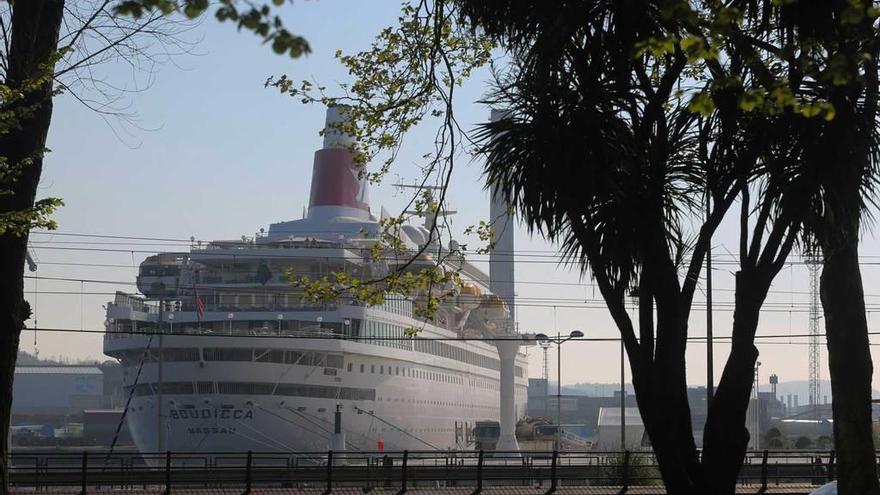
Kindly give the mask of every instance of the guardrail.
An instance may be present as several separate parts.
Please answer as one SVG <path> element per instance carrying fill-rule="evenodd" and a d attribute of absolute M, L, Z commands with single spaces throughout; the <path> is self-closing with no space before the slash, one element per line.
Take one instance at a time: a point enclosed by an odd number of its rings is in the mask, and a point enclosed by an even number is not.
<path fill-rule="evenodd" d="M 662 484 L 656 460 L 652 453 L 636 451 L 616 452 L 511 452 L 439 451 L 287 453 L 281 452 L 201 453 L 174 452 L 158 453 L 109 453 L 90 452 L 28 453 L 12 453 L 9 478 L 13 487 L 43 489 L 62 487 L 78 487 L 84 495 L 90 487 L 131 489 L 137 487 L 164 487 L 166 495 L 178 488 L 241 488 L 246 494 L 254 487 L 321 487 L 331 491 L 333 487 L 392 487 L 403 491 L 412 486 L 468 486 L 478 494 L 484 486 L 514 485 L 547 487 L 549 494 L 558 486 L 633 486 Z M 770 484 L 791 483 L 821 484 L 835 479 L 835 455 L 833 451 L 765 451 L 748 452 L 740 476 L 740 484 L 759 485 L 765 490 Z"/>

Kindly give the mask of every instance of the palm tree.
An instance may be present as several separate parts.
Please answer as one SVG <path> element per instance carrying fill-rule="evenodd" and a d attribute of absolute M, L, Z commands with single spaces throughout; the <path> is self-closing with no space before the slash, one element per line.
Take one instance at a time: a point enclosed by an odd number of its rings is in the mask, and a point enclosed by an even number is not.
<path fill-rule="evenodd" d="M 639 408 L 657 456 L 664 482 L 671 493 L 732 493 L 750 437 L 744 426 L 757 352 L 754 342 L 761 308 L 771 284 L 799 237 L 806 194 L 793 194 L 810 183 L 799 167 L 800 143 L 792 138 L 804 119 L 793 111 L 771 114 L 745 112 L 737 104 L 745 89 L 711 84 L 745 71 L 749 54 L 732 51 L 725 63 L 691 64 L 678 45 L 654 57 L 638 55 L 640 43 L 683 35 L 689 23 L 677 24 L 652 2 L 574 2 L 548 7 L 501 2 L 463 2 L 465 14 L 512 50 L 516 65 L 499 83 L 488 101 L 509 110 L 506 119 L 485 125 L 478 137 L 484 142 L 487 182 L 500 190 L 533 230 L 562 245 L 566 258 L 594 278 L 622 337 L 630 362 Z M 708 414 L 702 459 L 695 448 L 686 394 L 685 357 L 690 309 L 709 239 L 737 198 L 740 204 L 740 269 L 737 273 L 732 349 Z M 711 80 L 695 90 L 709 92 L 716 106 L 707 118 L 688 110 L 677 89 L 686 83 L 694 84 L 696 69 L 708 71 Z M 629 294 L 638 295 L 638 321 L 631 320 L 624 303 Z M 704 222 L 701 197 L 708 192 L 713 207 Z M 684 228 L 689 223 L 700 225 L 693 234 Z"/>
<path fill-rule="evenodd" d="M 825 2 L 792 2 L 781 6 L 765 1 L 755 13 L 753 27 L 763 34 L 760 39 L 752 38 L 753 46 L 768 53 L 776 53 L 768 64 L 758 69 L 772 72 L 800 101 L 825 103 L 834 110 L 823 119 L 805 119 L 793 132 L 801 158 L 794 176 L 802 179 L 802 187 L 781 192 L 791 201 L 804 206 L 801 211 L 806 249 L 821 252 L 823 260 L 820 290 L 824 313 L 833 400 L 834 440 L 838 458 L 839 488 L 841 494 L 880 494 L 872 435 L 871 394 L 872 364 L 858 251 L 863 220 L 875 198 L 880 160 L 880 136 L 877 131 L 879 37 L 875 28 L 871 2 L 852 2 L 836 0 Z"/>

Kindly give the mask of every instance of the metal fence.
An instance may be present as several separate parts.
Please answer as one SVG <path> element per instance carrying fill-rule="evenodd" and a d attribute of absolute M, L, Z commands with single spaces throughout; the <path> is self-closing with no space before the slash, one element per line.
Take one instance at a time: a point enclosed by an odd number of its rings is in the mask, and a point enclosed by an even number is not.
<path fill-rule="evenodd" d="M 559 486 L 634 486 L 662 484 L 656 459 L 651 452 L 569 452 L 500 452 L 446 451 L 284 453 L 203 453 L 115 453 L 114 452 L 12 453 L 10 466 L 11 484 L 17 488 L 42 489 L 79 487 L 84 494 L 90 488 L 130 489 L 164 487 L 166 494 L 177 488 L 239 488 L 247 492 L 253 487 L 331 488 L 338 487 L 390 487 L 405 490 L 409 487 L 444 486 L 474 487 L 477 492 L 484 486 L 540 486 L 552 490 Z M 791 483 L 808 483 L 819 484 L 835 479 L 835 455 L 833 451 L 765 451 L 748 452 L 740 476 L 740 484 L 765 487 L 772 484 Z"/>

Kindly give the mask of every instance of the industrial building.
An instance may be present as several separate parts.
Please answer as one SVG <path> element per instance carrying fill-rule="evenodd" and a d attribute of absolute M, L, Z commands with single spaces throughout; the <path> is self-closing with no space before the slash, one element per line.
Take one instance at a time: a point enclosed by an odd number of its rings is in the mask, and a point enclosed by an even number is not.
<path fill-rule="evenodd" d="M 625 408 L 625 426 L 622 425 L 620 408 L 612 408 L 602 407 L 599 412 L 598 425 L 598 435 L 595 446 L 596 450 L 607 451 L 621 450 L 621 443 L 625 441 L 625 450 L 637 450 L 650 447 L 650 443 L 647 437 L 639 410 L 635 407 Z M 621 435 L 621 429 L 625 430 L 625 437 Z"/>
<path fill-rule="evenodd" d="M 12 420 L 13 444 L 18 445 L 54 445 L 62 440 L 66 444 L 109 445 L 115 437 L 122 413 L 125 397 L 121 367 L 112 361 L 101 364 L 87 365 L 66 365 L 56 364 L 20 365 L 16 367 L 13 388 Z M 131 443 L 127 427 L 124 423 L 117 439 L 118 444 Z"/>
<path fill-rule="evenodd" d="M 16 366 L 14 378 L 12 414 L 65 415 L 79 413 L 86 409 L 102 408 L 104 401 L 104 374 L 98 366 L 38 365 L 40 366 Z"/>

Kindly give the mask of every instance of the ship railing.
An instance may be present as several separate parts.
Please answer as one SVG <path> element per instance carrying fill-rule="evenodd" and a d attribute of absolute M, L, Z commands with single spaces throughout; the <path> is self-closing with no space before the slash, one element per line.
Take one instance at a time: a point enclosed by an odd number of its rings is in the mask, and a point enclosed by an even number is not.
<path fill-rule="evenodd" d="M 351 335 L 341 330 L 328 328 L 321 329 L 317 328 L 304 328 L 300 329 L 261 327 L 263 328 L 243 328 L 239 327 L 218 329 L 193 323 L 185 325 L 181 324 L 174 325 L 173 330 L 168 326 L 158 327 L 149 327 L 127 328 L 123 330 L 108 329 L 105 335 L 105 339 L 111 340 L 158 334 L 179 336 L 194 335 L 241 336 L 258 337 L 284 337 L 307 338 L 342 338 L 351 337 Z"/>
<path fill-rule="evenodd" d="M 39 453 L 12 452 L 10 461 L 10 485 L 17 489 L 80 488 L 83 494 L 90 489 L 128 489 L 164 486 L 166 494 L 176 490 L 200 488 L 240 488 L 246 493 L 253 487 L 320 488 L 329 490 L 345 487 L 406 489 L 410 487 L 468 487 L 470 492 L 477 493 L 485 486 L 525 486 L 542 489 L 539 493 L 551 493 L 559 486 L 608 486 L 610 494 L 634 486 L 662 484 L 656 458 L 651 451 L 528 451 L 506 452 L 484 451 L 421 451 L 367 452 L 350 450 L 342 452 L 176 452 L 154 453 L 86 451 Z M 761 494 L 771 485 L 798 484 L 807 492 L 808 487 L 836 479 L 835 452 L 826 450 L 765 450 L 748 452 L 737 482 Z"/>

